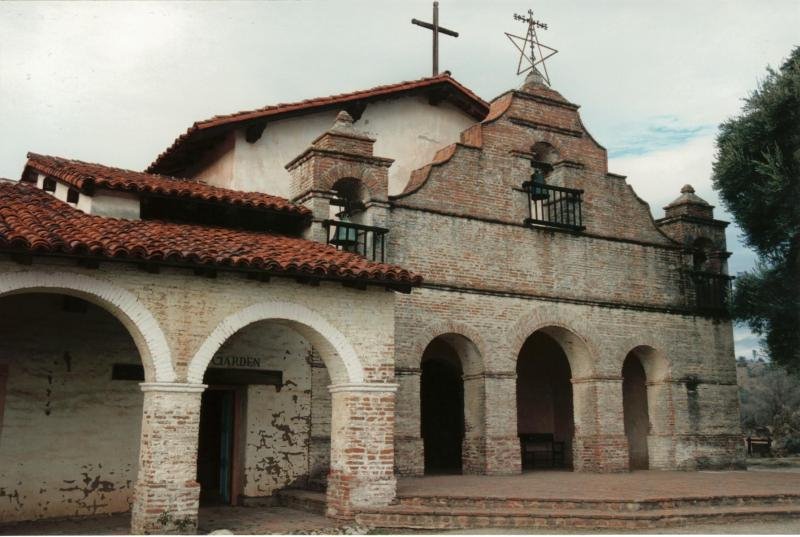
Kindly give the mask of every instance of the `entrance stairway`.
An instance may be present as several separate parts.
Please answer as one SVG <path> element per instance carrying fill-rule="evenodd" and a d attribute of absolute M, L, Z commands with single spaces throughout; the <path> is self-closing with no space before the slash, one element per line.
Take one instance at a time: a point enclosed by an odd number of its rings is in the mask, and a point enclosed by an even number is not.
<path fill-rule="evenodd" d="M 800 492 L 795 495 L 691 497 L 651 500 L 551 500 L 468 497 L 398 497 L 398 504 L 374 511 L 360 513 L 357 518 L 358 523 L 371 527 L 429 529 L 510 528 L 528 527 L 532 528 L 631 529 L 661 527 L 674 525 L 744 521 L 760 521 L 790 517 L 800 518 Z"/>
<path fill-rule="evenodd" d="M 326 494 L 315 490 L 299 489 L 282 489 L 278 494 L 279 504 L 283 507 L 299 510 L 321 515 L 324 515 L 326 510 Z"/>
<path fill-rule="evenodd" d="M 486 528 L 511 528 L 638 529 L 684 525 L 708 524 L 800 518 L 800 491 L 796 494 L 691 496 L 644 500 L 497 498 L 474 496 L 399 496 L 395 505 L 358 513 L 355 521 L 364 526 L 389 529 L 397 528 L 432 530 Z M 280 493 L 282 505 L 318 513 L 325 513 L 325 493 L 300 490 L 285 490 Z"/>

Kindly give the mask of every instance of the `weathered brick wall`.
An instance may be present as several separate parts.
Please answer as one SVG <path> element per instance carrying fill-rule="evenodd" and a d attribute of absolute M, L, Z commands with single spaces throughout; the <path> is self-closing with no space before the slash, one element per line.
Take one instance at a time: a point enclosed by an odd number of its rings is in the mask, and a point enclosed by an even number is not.
<path fill-rule="evenodd" d="M 622 420 L 622 364 L 630 351 L 643 344 L 662 353 L 668 364 L 667 379 L 649 378 L 648 398 L 651 424 L 650 449 L 651 467 L 688 468 L 695 453 L 707 468 L 740 464 L 741 454 L 732 438 L 739 438 L 738 403 L 730 322 L 694 316 L 546 301 L 527 298 L 427 289 L 400 298 L 397 307 L 397 365 L 399 369 L 419 367 L 420 349 L 440 333 L 447 320 L 471 333 L 481 334 L 478 344 L 485 373 L 486 445 L 475 444 L 471 450 L 500 450 L 487 457 L 485 472 L 518 466 L 519 450 L 516 439 L 515 364 L 522 342 L 537 329 L 549 326 L 565 327 L 583 342 L 583 352 L 571 342 L 562 340 L 572 371 L 575 409 L 575 469 L 610 471 L 627 468 L 627 449 Z M 418 430 L 419 408 L 418 382 L 412 384 L 399 375 L 398 428 L 410 436 Z M 420 451 L 398 446 L 397 471 L 412 476 L 421 473 Z M 685 395 L 697 384 L 694 403 Z"/>
<path fill-rule="evenodd" d="M 728 441 L 739 433 L 731 323 L 693 315 L 689 256 L 655 225 L 646 203 L 639 199 L 622 177 L 608 173 L 606 153 L 584 127 L 575 107 L 548 87 L 529 85 L 495 99 L 488 119 L 464 132 L 462 143 L 440 151 L 433 165 L 416 171 L 405 193 L 392 199 L 389 259 L 425 275 L 424 289 L 399 299 L 396 310 L 397 367 L 400 371 L 418 369 L 423 348 L 446 327 L 473 340 L 483 356 L 483 404 L 486 410 L 484 438 L 464 443 L 464 459 L 483 458 L 484 472 L 517 471 L 519 462 L 514 393 L 515 366 L 520 346 L 534 331 L 551 325 L 567 329 L 553 333 L 568 355 L 572 369 L 575 415 L 574 461 L 576 469 L 612 471 L 627 469 L 627 446 L 622 417 L 622 363 L 630 350 L 643 345 L 664 356 L 669 370 L 665 375 L 650 375 L 651 457 L 654 467 L 689 467 L 694 453 L 710 465 L 736 464 L 740 456 Z M 583 190 L 584 231 L 576 233 L 523 226 L 528 215 L 527 194 L 519 188 L 530 176 L 535 144 L 550 143 L 556 155 L 548 183 Z M 398 472 L 420 474 L 419 450 L 412 441 L 418 421 L 418 376 L 401 375 L 397 404 L 399 426 L 408 438 L 398 441 Z M 689 399 L 684 394 L 687 384 L 703 386 Z M 693 440 L 681 444 L 682 434 Z"/>

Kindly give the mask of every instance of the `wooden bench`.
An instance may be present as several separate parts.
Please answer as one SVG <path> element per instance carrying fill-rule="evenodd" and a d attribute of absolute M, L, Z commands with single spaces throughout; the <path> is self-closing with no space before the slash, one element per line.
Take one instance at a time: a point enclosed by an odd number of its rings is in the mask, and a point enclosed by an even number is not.
<path fill-rule="evenodd" d="M 529 434 L 519 434 L 522 458 L 522 465 L 524 469 L 530 469 L 539 467 L 560 468 L 564 468 L 565 456 L 564 458 L 565 444 L 563 441 L 555 441 L 553 433 L 529 433 Z M 542 464 L 546 462 L 546 467 Z"/>
<path fill-rule="evenodd" d="M 748 456 L 760 455 L 761 456 L 772 456 L 771 447 L 772 439 L 768 437 L 756 437 L 748 436 L 746 440 L 747 444 L 747 452 Z"/>

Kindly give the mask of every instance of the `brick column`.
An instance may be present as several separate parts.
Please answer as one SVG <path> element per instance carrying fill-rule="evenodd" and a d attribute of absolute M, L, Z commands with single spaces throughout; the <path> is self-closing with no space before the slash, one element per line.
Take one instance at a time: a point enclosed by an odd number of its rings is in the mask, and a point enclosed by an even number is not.
<path fill-rule="evenodd" d="M 486 471 L 486 458 L 485 381 L 484 374 L 463 375 L 464 403 L 465 435 L 462 444 L 462 472 L 466 474 L 481 475 Z"/>
<path fill-rule="evenodd" d="M 334 197 L 334 193 L 312 192 L 294 201 L 304 206 L 312 211 L 313 217 L 313 223 L 303 231 L 303 238 L 316 242 L 327 243 L 327 232 L 320 222 L 330 218 L 330 199 Z"/>
<path fill-rule="evenodd" d="M 327 478 L 330 464 L 330 435 L 331 413 L 331 396 L 328 390 L 330 379 L 327 369 L 322 361 L 316 354 L 311 363 L 311 417 L 309 455 L 309 485 L 314 488 L 322 486 Z"/>
<path fill-rule="evenodd" d="M 647 389 L 648 413 L 650 424 L 650 429 L 648 433 L 648 453 L 649 469 L 666 470 L 675 470 L 675 412 L 672 392 L 676 383 L 670 380 L 664 380 L 656 382 L 647 382 Z"/>
<path fill-rule="evenodd" d="M 595 377 L 591 378 L 572 379 L 573 391 L 575 431 L 573 445 L 573 465 L 575 471 L 594 472 L 612 472 L 627 471 L 629 467 L 627 438 L 624 431 L 622 388 L 622 377 Z"/>
<path fill-rule="evenodd" d="M 521 454 L 517 428 L 516 391 L 516 372 L 485 372 L 484 376 L 485 380 L 485 475 L 511 475 L 521 473 Z"/>
<path fill-rule="evenodd" d="M 359 509 L 389 505 L 395 499 L 396 481 L 393 471 L 394 465 L 394 444 L 395 402 L 396 384 L 380 383 L 332 385 L 331 461 L 327 492 L 327 515 L 332 518 L 351 519 Z"/>
<path fill-rule="evenodd" d="M 140 442 L 139 465 L 132 509 L 131 532 L 135 534 L 154 533 L 196 533 L 200 490 L 196 477 L 196 469 L 201 395 L 206 386 L 195 384 L 161 383 L 142 383 L 141 388 L 144 393 L 143 413 Z"/>
<path fill-rule="evenodd" d="M 399 476 L 420 476 L 424 474 L 424 447 L 421 435 L 421 405 L 420 392 L 421 372 L 420 368 L 403 368 L 395 367 L 395 377 L 398 383 L 398 388 L 396 400 L 395 447 L 395 467 Z"/>

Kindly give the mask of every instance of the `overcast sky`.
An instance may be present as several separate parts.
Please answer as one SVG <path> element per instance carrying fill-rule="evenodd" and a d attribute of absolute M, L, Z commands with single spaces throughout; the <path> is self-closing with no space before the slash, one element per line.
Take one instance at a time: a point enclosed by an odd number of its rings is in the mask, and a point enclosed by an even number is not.
<path fill-rule="evenodd" d="M 141 170 L 194 122 L 219 114 L 423 77 L 430 74 L 430 32 L 409 23 L 411 18 L 431 20 L 431 1 L 317 1 L 209 2 L 0 2 L 0 177 L 19 178 L 27 150 Z M 739 112 L 742 98 L 755 88 L 769 64 L 778 68 L 793 46 L 800 45 L 800 0 L 717 1 L 577 0 L 496 1 L 440 0 L 440 24 L 461 33 L 459 38 L 441 37 L 440 66 L 487 101 L 522 82 L 515 74 L 517 54 L 503 32 L 524 33 L 525 27 L 511 17 L 530 8 L 550 27 L 539 35 L 560 52 L 547 63 L 553 87 L 581 107 L 582 119 L 595 138 L 609 150 L 610 171 L 624 175 L 658 218 L 685 182 L 693 184 L 698 194 L 717 206 L 717 218 L 728 219 L 711 188 L 710 175 L 717 124 Z M 739 230 L 731 225 L 728 234 L 732 275 L 751 267 L 755 256 L 738 241 Z M 737 355 L 749 355 L 757 343 L 747 330 L 735 329 Z"/>

